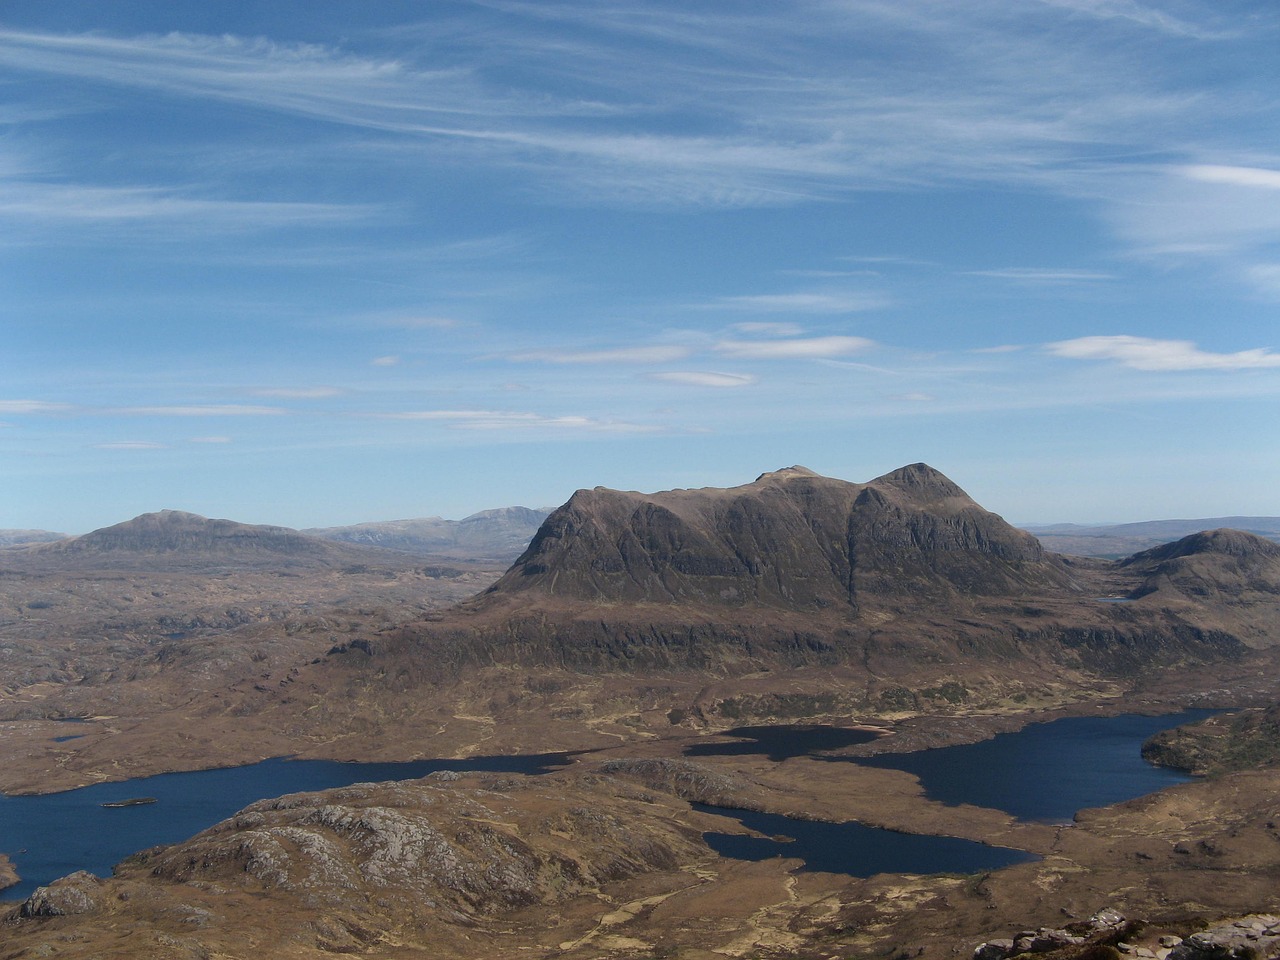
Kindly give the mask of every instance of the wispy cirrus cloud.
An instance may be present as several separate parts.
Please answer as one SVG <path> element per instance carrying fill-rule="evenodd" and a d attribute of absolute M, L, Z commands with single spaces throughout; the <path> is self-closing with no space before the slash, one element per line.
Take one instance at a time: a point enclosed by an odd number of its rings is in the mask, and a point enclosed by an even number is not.
<path fill-rule="evenodd" d="M 47 414 L 68 412 L 76 409 L 69 403 L 34 400 L 17 399 L 15 400 L 0 400 L 0 414 Z"/>
<path fill-rule="evenodd" d="M 235 404 L 193 404 L 191 405 L 163 405 L 129 406 L 110 409 L 107 413 L 124 416 L 185 417 L 272 417 L 285 415 L 289 412 L 285 408 L 268 406 Z"/>
<path fill-rule="evenodd" d="M 93 444 L 94 448 L 106 450 L 124 450 L 131 451 L 168 449 L 167 445 L 159 442 L 147 441 L 127 440 L 125 441 L 112 441 Z"/>
<path fill-rule="evenodd" d="M 459 429 L 488 431 L 544 429 L 560 431 L 606 433 L 632 433 L 655 432 L 660 428 L 648 425 L 576 415 L 547 415 L 530 412 L 482 410 L 450 409 L 391 412 L 372 415 L 379 419 L 442 423 Z"/>
<path fill-rule="evenodd" d="M 1165 52 L 1158 43 L 1117 51 L 1106 43 L 1086 44 L 1064 13 L 1149 25 L 1155 35 L 1206 36 L 1211 29 L 1126 0 L 1061 0 L 1056 4 L 941 6 L 931 0 L 812 2 L 793 10 L 761 13 L 660 3 L 642 12 L 604 4 L 505 4 L 480 41 L 429 23 L 412 34 L 412 56 L 393 55 L 385 46 L 284 43 L 252 38 L 178 33 L 133 36 L 0 30 L 0 61 L 10 68 L 203 101 L 218 101 L 367 131 L 530 174 L 563 200 L 566 190 L 600 199 L 718 206 L 764 205 L 842 196 L 852 191 L 960 181 L 1058 183 L 1063 162 L 1097 153 L 1102 145 L 1176 148 L 1167 117 L 1211 125 L 1215 104 L 1162 84 Z M 897 67 L 883 57 L 847 56 L 847 50 L 912 50 Z M 518 88 L 492 67 L 496 48 L 504 68 L 522 75 Z"/>
<path fill-rule="evenodd" d="M 796 292 L 785 294 L 746 295 L 722 297 L 707 306 L 714 308 L 764 313 L 819 314 L 843 314 L 877 309 L 888 305 L 891 301 L 887 296 L 870 293 L 841 293 Z"/>
<path fill-rule="evenodd" d="M 777 359 L 805 359 L 837 357 L 865 352 L 875 346 L 874 340 L 852 336 L 825 336 L 821 337 L 775 339 L 769 340 L 720 340 L 713 348 L 720 354 L 733 358 L 762 360 Z"/>
<path fill-rule="evenodd" d="M 1139 26 L 1175 36 L 1206 40 L 1219 40 L 1238 35 L 1238 30 L 1212 27 L 1177 17 L 1147 4 L 1140 3 L 1135 0 L 1038 0 L 1039 3 L 1075 14 L 1103 20 L 1123 20 Z"/>
<path fill-rule="evenodd" d="M 676 345 L 642 345 L 620 348 L 589 351 L 534 351 L 508 355 L 507 359 L 519 362 L 539 362 L 559 364 L 607 364 L 612 363 L 639 364 L 664 363 L 687 358 L 691 352 L 688 347 Z"/>
<path fill-rule="evenodd" d="M 736 388 L 749 386 L 757 382 L 757 378 L 751 375 L 701 371 L 670 371 L 648 374 L 649 379 L 675 384 L 715 388 Z"/>
<path fill-rule="evenodd" d="M 1252 167 L 1209 164 L 1183 166 L 1180 171 L 1187 179 L 1201 182 L 1271 190 L 1280 190 L 1280 170 Z"/>
<path fill-rule="evenodd" d="M 1232 371 L 1266 368 L 1280 368 L 1280 355 L 1264 347 L 1229 353 L 1217 353 L 1201 350 L 1195 342 L 1184 340 L 1165 340 L 1123 335 L 1085 337 L 1047 344 L 1046 349 L 1052 354 L 1066 359 L 1112 361 L 1133 369 L 1148 371 L 1182 371 L 1205 370 Z"/>
<path fill-rule="evenodd" d="M 365 205 L 212 199 L 187 196 L 173 188 L 147 187 L 109 187 L 7 180 L 0 191 L 0 217 L 38 224 L 67 223 L 111 225 L 161 223 L 168 231 L 185 226 L 193 231 L 241 231 L 340 223 L 369 218 L 375 210 Z"/>
<path fill-rule="evenodd" d="M 1009 267 L 995 269 L 968 271 L 964 275 L 1010 280 L 1022 283 L 1051 285 L 1081 283 L 1093 283 L 1111 281 L 1118 279 L 1117 275 L 1099 271 L 1047 268 Z"/>
<path fill-rule="evenodd" d="M 314 386 L 312 387 L 292 387 L 260 388 L 249 391 L 256 396 L 285 399 L 322 399 L 335 397 L 343 395 L 346 391 L 341 388 L 329 386 Z"/>

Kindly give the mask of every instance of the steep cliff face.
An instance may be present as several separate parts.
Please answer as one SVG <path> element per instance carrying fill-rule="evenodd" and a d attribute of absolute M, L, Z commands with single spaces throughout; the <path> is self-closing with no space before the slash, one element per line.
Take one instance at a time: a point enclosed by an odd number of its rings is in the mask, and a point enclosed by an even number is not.
<path fill-rule="evenodd" d="M 680 490 L 648 495 L 599 488 L 581 491 L 548 518 L 516 565 L 489 591 L 495 595 L 529 593 L 580 600 L 671 602 L 692 601 L 732 607 L 751 603 L 791 609 L 856 608 L 865 597 L 1005 596 L 1033 587 L 1069 590 L 1072 577 L 1035 539 L 982 508 L 945 476 L 924 464 L 914 464 L 862 485 L 826 478 L 798 466 L 764 475 L 751 484 L 726 490 Z"/>

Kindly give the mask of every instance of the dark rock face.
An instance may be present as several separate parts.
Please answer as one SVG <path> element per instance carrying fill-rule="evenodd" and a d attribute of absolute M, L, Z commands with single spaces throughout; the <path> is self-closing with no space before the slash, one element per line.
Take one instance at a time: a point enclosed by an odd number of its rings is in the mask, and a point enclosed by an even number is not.
<path fill-rule="evenodd" d="M 824 478 L 798 466 L 764 475 L 751 485 L 725 490 L 680 490 L 648 495 L 599 488 L 580 491 L 550 516 L 513 568 L 490 591 L 496 594 L 532 592 L 578 600 L 667 603 L 689 601 L 729 607 L 756 604 L 793 609 L 856 608 L 863 594 L 904 597 L 1003 596 L 1034 588 L 1070 589 L 1071 575 L 1030 536 L 983 509 L 940 472 L 917 463 L 862 485 Z"/>

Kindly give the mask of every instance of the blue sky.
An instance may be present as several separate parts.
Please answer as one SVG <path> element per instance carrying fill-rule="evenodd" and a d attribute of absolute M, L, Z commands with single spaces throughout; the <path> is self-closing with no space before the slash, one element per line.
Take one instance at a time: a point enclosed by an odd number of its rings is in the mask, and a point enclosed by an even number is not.
<path fill-rule="evenodd" d="M 857 482 L 920 459 L 942 469 L 987 507 L 1019 523 L 1280 513 L 1280 8 L 1266 0 L 801 0 L 791 3 L 722 2 L 241 2 L 23 0 L 0 5 L 0 525 L 80 532 L 160 508 L 300 527 L 561 503 L 579 486 L 636 489 L 735 485 L 793 463 Z"/>

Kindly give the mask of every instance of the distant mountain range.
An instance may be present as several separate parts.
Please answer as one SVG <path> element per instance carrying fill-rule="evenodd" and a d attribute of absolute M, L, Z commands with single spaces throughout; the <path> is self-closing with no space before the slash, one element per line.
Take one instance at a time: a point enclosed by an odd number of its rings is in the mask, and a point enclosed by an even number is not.
<path fill-rule="evenodd" d="M 304 534 L 329 540 L 376 547 L 420 555 L 510 562 L 522 553 L 550 511 L 514 506 L 483 511 L 457 521 L 437 517 L 366 523 L 345 526 L 303 529 Z"/>
<path fill-rule="evenodd" d="M 258 525 L 257 529 L 302 535 L 306 537 L 433 558 L 511 563 L 524 551 L 552 510 L 514 506 L 480 511 L 461 520 L 428 517 L 296 530 Z M 1280 543 L 1280 516 L 1233 516 L 1212 518 L 1156 520 L 1106 525 L 1052 524 L 1023 526 L 1050 552 L 1074 556 L 1118 559 L 1201 531 L 1225 528 L 1240 530 Z M 0 548 L 84 539 L 46 530 L 0 529 Z M 117 531 L 109 536 L 100 530 L 84 536 L 92 538 L 75 549 L 86 549 L 96 542 L 119 542 L 129 528 L 122 524 L 103 529 Z M 162 511 L 142 516 L 197 517 L 180 511 Z M 285 548 L 277 541 L 275 551 Z M 226 525 L 233 521 L 210 521 Z"/>
<path fill-rule="evenodd" d="M 1280 517 L 1233 516 L 1215 518 L 1158 520 L 1108 525 L 1061 524 L 1026 526 L 1026 530 L 1034 535 L 1051 551 L 1064 554 L 1118 559 L 1201 531 L 1226 528 L 1240 530 L 1280 542 Z"/>
<path fill-rule="evenodd" d="M 164 565 L 190 567 L 210 564 L 332 566 L 391 561 L 403 565 L 404 556 L 508 565 L 524 550 L 548 512 L 517 507 L 485 511 L 456 522 L 439 518 L 379 522 L 300 531 L 280 526 L 246 524 L 224 519 L 211 519 L 183 511 L 163 510 L 74 537 L 48 531 L 28 530 L 0 530 L 0 562 L 45 566 L 136 566 L 163 560 Z"/>

